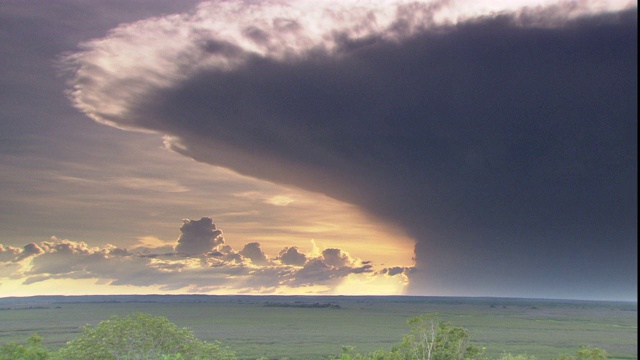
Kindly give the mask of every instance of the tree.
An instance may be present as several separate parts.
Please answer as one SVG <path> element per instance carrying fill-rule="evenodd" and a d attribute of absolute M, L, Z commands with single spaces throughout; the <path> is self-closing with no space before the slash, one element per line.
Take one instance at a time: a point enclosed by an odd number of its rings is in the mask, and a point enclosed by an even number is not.
<path fill-rule="evenodd" d="M 536 357 L 532 355 L 523 354 L 513 355 L 510 353 L 503 353 L 503 355 L 497 360 L 536 360 Z"/>
<path fill-rule="evenodd" d="M 105 360 L 136 359 L 149 359 L 193 360 L 210 359 L 231 360 L 236 358 L 233 352 L 225 348 L 221 347 L 219 343 L 209 343 L 196 339 L 192 332 L 185 328 L 179 328 L 164 317 L 135 313 L 122 318 L 114 316 L 94 327 L 87 325 L 80 337 L 68 342 L 66 346 L 55 353 L 55 358 L 69 360 L 82 360 L 86 359 Z"/>
<path fill-rule="evenodd" d="M 410 359 L 423 360 L 472 360 L 479 359 L 482 355 L 485 349 L 469 344 L 470 337 L 468 330 L 462 327 L 456 327 L 449 323 L 439 320 L 437 314 L 412 317 L 408 322 L 411 329 L 410 333 L 404 337 L 400 350 L 406 352 Z"/>
<path fill-rule="evenodd" d="M 36 333 L 29 338 L 26 345 L 13 342 L 0 347 L 0 360 L 13 360 L 17 359 L 28 360 L 44 360 L 50 358 L 50 353 L 42 347 L 42 338 Z"/>
<path fill-rule="evenodd" d="M 408 324 L 411 330 L 403 339 L 399 345 L 394 347 L 389 351 L 379 350 L 368 355 L 358 354 L 353 347 L 343 347 L 341 356 L 335 360 L 455 360 L 477 360 L 481 359 L 485 349 L 474 345 L 469 344 L 469 334 L 467 329 L 460 327 L 456 327 L 447 322 L 440 321 L 437 314 L 416 317 L 409 319 Z M 528 359 L 515 359 L 519 360 L 530 360 Z"/>
<path fill-rule="evenodd" d="M 554 359 L 555 360 L 604 360 L 608 359 L 608 354 L 606 350 L 595 347 L 585 346 L 580 345 L 578 350 L 575 356 L 564 354 Z"/>
<path fill-rule="evenodd" d="M 604 360 L 608 359 L 608 353 L 604 350 L 596 347 L 580 346 L 577 352 L 577 360 Z"/>

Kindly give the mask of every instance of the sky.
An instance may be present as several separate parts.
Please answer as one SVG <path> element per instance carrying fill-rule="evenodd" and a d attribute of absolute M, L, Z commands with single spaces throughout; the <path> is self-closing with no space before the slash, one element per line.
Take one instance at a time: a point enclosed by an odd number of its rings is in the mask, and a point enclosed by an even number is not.
<path fill-rule="evenodd" d="M 637 4 L 631 1 L 296 1 L 89 1 L 0 0 L 0 223 L 0 296 L 111 294 L 243 294 L 479 296 L 637 301 Z"/>

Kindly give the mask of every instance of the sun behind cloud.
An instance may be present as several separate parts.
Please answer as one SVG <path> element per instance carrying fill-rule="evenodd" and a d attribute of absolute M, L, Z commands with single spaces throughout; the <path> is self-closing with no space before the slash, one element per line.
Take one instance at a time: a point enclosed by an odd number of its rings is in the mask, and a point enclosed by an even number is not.
<path fill-rule="evenodd" d="M 391 260 L 386 254 L 367 252 L 376 259 L 363 260 L 349 253 L 360 253 L 357 241 L 343 242 L 348 251 L 336 247 L 320 248 L 315 245 L 307 253 L 296 246 L 285 247 L 278 252 L 264 251 L 259 242 L 247 242 L 241 247 L 234 247 L 227 243 L 222 232 L 208 216 L 197 220 L 184 219 L 180 228 L 181 234 L 175 242 L 169 243 L 152 236 L 139 237 L 139 242 L 129 250 L 115 246 L 93 247 L 85 243 L 53 237 L 48 241 L 27 244 L 22 248 L 0 245 L 0 276 L 4 288 L 11 288 L 14 294 L 49 294 L 63 286 L 71 294 L 76 294 L 80 287 L 85 294 L 124 293 L 186 293 L 236 294 L 342 294 L 346 291 L 373 294 L 402 294 L 408 282 L 405 276 L 388 271 L 381 262 Z M 410 246 L 403 247 L 405 254 Z"/>

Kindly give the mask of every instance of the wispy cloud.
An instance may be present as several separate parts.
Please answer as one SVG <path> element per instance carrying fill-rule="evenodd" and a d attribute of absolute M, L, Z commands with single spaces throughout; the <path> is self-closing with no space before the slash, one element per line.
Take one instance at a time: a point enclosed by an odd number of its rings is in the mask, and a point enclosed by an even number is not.
<path fill-rule="evenodd" d="M 71 182 L 81 185 L 83 184 L 91 186 L 113 186 L 136 190 L 145 190 L 157 192 L 164 192 L 177 193 L 189 191 L 189 189 L 178 182 L 174 180 L 144 177 L 116 177 L 100 180 L 62 175 L 57 177 L 59 180 Z"/>
<path fill-rule="evenodd" d="M 237 193 L 233 196 L 255 200 L 259 200 L 265 203 L 277 206 L 286 206 L 291 204 L 296 201 L 296 196 L 292 194 L 268 194 L 256 191 L 251 191 L 247 192 Z"/>

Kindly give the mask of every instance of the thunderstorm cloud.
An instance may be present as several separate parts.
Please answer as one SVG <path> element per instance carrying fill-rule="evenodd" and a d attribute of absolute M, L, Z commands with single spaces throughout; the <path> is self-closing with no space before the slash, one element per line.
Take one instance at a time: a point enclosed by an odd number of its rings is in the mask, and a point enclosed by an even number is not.
<path fill-rule="evenodd" d="M 358 206 L 371 215 L 402 226 L 415 240 L 416 269 L 410 272 L 413 293 L 425 293 L 430 286 L 445 288 L 450 281 L 477 293 L 492 293 L 494 286 L 522 291 L 540 285 L 560 290 L 589 278 L 604 291 L 619 291 L 608 279 L 636 284 L 637 258 L 637 9 L 594 12 L 589 2 L 574 2 L 486 15 L 452 18 L 445 16 L 454 2 L 264 2 L 204 2 L 191 12 L 120 25 L 104 38 L 82 44 L 83 50 L 64 59 L 73 74 L 69 95 L 76 107 L 99 122 L 113 126 L 162 133 L 173 150 L 203 162 L 230 168 L 248 175 L 323 193 Z M 336 269 L 352 269 L 345 254 L 327 248 L 321 258 L 305 259 L 290 249 L 279 255 L 280 263 L 301 266 L 298 274 L 321 280 L 337 276 Z M 223 240 L 209 224 L 186 232 L 186 223 L 176 251 L 194 254 L 210 251 Z M 253 244 L 238 254 L 259 265 L 268 263 Z M 402 269 L 390 267 L 388 275 L 404 273 Z"/>

